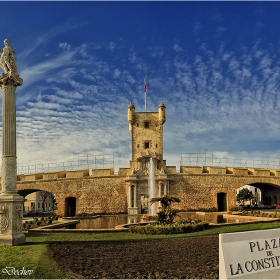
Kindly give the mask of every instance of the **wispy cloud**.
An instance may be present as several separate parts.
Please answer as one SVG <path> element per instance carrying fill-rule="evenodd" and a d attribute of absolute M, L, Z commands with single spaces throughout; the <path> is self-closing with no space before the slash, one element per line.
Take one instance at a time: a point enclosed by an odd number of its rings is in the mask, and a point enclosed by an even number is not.
<path fill-rule="evenodd" d="M 86 25 L 87 25 L 87 21 L 82 21 L 78 22 L 74 22 L 76 23 L 71 22 L 67 22 L 61 25 L 55 27 L 43 34 L 42 34 L 35 39 L 30 46 L 30 47 L 21 53 L 20 52 L 20 57 L 24 59 L 24 58 L 33 59 L 32 54 L 34 55 L 35 52 L 39 47 L 44 46 L 54 38 L 62 34 L 67 33 L 74 30 Z"/>
<path fill-rule="evenodd" d="M 81 28 L 88 24 L 86 20 L 76 24 L 70 24 L 69 20 L 36 37 L 27 49 L 19 55 L 19 72 L 24 81 L 23 85 L 17 88 L 17 103 L 18 159 L 24 164 L 73 160 L 86 151 L 96 154 L 115 154 L 117 164 L 129 164 L 131 137 L 128 128 L 126 107 L 131 102 L 135 105 L 138 112 L 144 110 L 143 79 L 148 78 L 148 111 L 157 111 L 158 104 L 162 101 L 166 106 L 167 121 L 164 125 L 164 155 L 168 165 L 179 165 L 180 153 L 199 152 L 209 149 L 224 157 L 255 157 L 265 152 L 278 153 L 280 96 L 278 95 L 280 86 L 279 45 L 261 40 L 259 34 L 267 25 L 264 19 L 265 14 L 261 8 L 255 14 L 257 18 L 251 25 L 256 34 L 247 44 L 239 33 L 235 47 L 226 37 L 228 33 L 233 32 L 225 14 L 219 9 L 213 9 L 208 17 L 209 25 L 199 16 L 183 17 L 171 31 L 167 40 L 155 34 L 145 36 L 145 41 L 141 41 L 144 33 L 135 28 L 135 38 L 129 42 L 132 28 L 127 31 L 128 37 L 118 33 L 120 39 L 112 39 L 118 36 L 109 36 L 104 39 L 102 30 L 90 36 Z M 84 31 L 86 35 L 80 36 L 75 37 L 75 31 Z M 74 40 L 64 35 L 73 30 Z M 136 42 L 137 33 L 140 39 Z"/>

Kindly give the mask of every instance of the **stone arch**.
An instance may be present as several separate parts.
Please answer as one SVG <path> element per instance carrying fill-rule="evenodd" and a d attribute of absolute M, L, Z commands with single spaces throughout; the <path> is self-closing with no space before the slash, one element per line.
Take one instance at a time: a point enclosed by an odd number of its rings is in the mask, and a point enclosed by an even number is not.
<path fill-rule="evenodd" d="M 261 183 L 257 182 L 257 183 L 250 184 L 260 189 L 263 195 L 263 199 L 264 198 L 261 202 L 263 204 L 268 206 L 272 206 L 280 202 L 280 186 L 275 184 L 267 183 Z"/>
<path fill-rule="evenodd" d="M 41 189 L 24 189 L 22 190 L 18 190 L 17 193 L 21 196 L 25 197 L 30 194 L 38 191 L 41 191 Z"/>
<path fill-rule="evenodd" d="M 280 186 L 276 184 L 264 182 L 260 182 L 256 181 L 258 182 L 251 182 L 245 185 L 248 185 L 256 188 L 260 190 L 261 194 L 260 201 L 259 199 L 258 203 L 263 204 L 268 206 L 272 206 L 280 202 Z M 240 186 L 239 188 L 242 187 L 244 186 Z"/>
<path fill-rule="evenodd" d="M 24 204 L 24 211 L 30 212 L 47 210 L 53 210 L 55 206 L 55 194 L 48 190 L 41 189 L 37 189 L 33 188 L 35 189 L 26 189 L 18 190 L 18 194 L 24 197 L 25 199 L 23 206 Z M 29 195 L 33 194 L 39 192 L 43 192 L 38 195 L 36 194 L 31 196 Z"/>

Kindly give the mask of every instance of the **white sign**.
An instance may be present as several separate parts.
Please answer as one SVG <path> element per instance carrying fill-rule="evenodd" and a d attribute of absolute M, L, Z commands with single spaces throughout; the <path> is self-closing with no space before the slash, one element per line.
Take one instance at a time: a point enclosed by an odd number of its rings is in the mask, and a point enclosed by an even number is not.
<path fill-rule="evenodd" d="M 219 234 L 219 279 L 280 279 L 280 229 L 273 229 L 271 230 L 266 230 L 224 234 Z"/>

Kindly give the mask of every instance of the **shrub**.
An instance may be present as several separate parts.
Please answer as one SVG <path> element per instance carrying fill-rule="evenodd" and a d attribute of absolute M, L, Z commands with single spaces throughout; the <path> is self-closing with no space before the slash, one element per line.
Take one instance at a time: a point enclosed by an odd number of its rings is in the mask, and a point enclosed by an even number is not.
<path fill-rule="evenodd" d="M 22 229 L 25 230 L 31 229 L 34 228 L 41 226 L 49 225 L 52 224 L 53 219 L 58 219 L 58 216 L 54 216 L 50 217 L 50 216 L 46 218 L 40 218 L 40 221 L 38 218 L 34 218 L 33 220 L 28 221 L 24 221 L 22 225 Z"/>
<path fill-rule="evenodd" d="M 153 235 L 155 234 L 160 235 L 171 234 L 175 234 L 188 233 L 197 231 L 201 231 L 209 227 L 209 223 L 205 222 L 199 222 L 195 223 L 191 222 L 193 223 L 184 223 L 162 224 L 158 224 L 158 223 L 146 225 L 145 226 L 141 225 L 133 225 L 129 227 L 129 232 L 132 233 L 144 234 L 148 235 L 149 234 Z"/>
<path fill-rule="evenodd" d="M 219 210 L 215 207 L 211 207 L 209 208 L 193 208 L 179 209 L 180 212 L 216 212 Z M 233 209 L 232 211 L 234 211 Z"/>

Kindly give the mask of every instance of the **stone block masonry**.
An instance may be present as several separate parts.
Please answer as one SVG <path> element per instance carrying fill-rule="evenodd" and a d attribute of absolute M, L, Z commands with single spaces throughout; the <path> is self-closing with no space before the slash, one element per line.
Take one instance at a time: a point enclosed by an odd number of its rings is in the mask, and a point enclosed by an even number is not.
<path fill-rule="evenodd" d="M 108 175 L 114 173 L 109 169 L 98 169 L 92 170 L 92 176 L 87 176 L 88 173 L 83 171 L 77 173 L 80 177 L 70 177 L 62 176 L 64 171 L 42 174 L 40 176 L 32 175 L 33 180 L 26 180 L 25 176 L 30 179 L 29 175 L 24 175 L 18 176 L 17 189 L 20 194 L 32 190 L 43 190 L 48 191 L 56 195 L 58 206 L 57 214 L 65 216 L 65 200 L 69 197 L 74 197 L 76 200 L 76 214 L 83 213 L 126 213 L 128 206 L 128 184 L 127 179 L 132 170 L 127 169 L 121 169 L 118 175 Z M 274 196 L 280 201 L 280 177 L 278 172 L 267 170 L 261 173 L 248 172 L 248 169 L 230 168 L 226 168 L 227 172 L 212 174 L 210 168 L 208 173 L 203 173 L 203 168 L 200 168 L 200 174 L 198 168 L 180 168 L 181 172 L 175 172 L 173 167 L 170 168 L 166 167 L 166 174 L 159 174 L 156 179 L 159 184 L 162 180 L 161 177 L 166 177 L 169 181 L 169 195 L 180 198 L 181 202 L 175 206 L 180 209 L 218 208 L 218 201 L 217 197 L 220 193 L 225 194 L 226 206 L 226 210 L 236 206 L 236 189 L 244 185 L 258 183 L 265 184 L 264 194 Z M 135 184 L 139 184 L 139 191 L 136 196 L 141 196 L 140 190 L 147 188 L 147 183 L 148 177 L 134 175 L 135 179 Z M 267 187 L 272 185 L 276 187 L 273 191 Z"/>

